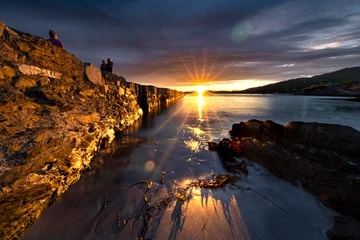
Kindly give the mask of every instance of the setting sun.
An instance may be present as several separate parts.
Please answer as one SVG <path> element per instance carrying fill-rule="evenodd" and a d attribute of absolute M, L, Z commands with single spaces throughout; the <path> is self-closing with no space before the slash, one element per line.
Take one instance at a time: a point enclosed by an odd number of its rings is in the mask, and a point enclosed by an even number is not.
<path fill-rule="evenodd" d="M 203 96 L 203 94 L 205 91 L 205 87 L 200 85 L 198 86 L 196 86 L 196 91 L 198 95 L 199 96 Z"/>

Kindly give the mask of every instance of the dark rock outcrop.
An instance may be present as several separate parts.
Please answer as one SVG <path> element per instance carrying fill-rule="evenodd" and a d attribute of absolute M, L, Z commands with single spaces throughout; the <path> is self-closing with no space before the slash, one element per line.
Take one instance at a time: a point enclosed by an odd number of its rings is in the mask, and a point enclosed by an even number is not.
<path fill-rule="evenodd" d="M 45 39 L 17 31 L 0 22 L 0 213 L 0 239 L 17 239 L 21 237 L 26 228 L 34 222 L 44 210 L 72 184 L 79 179 L 83 171 L 89 167 L 91 160 L 97 151 L 105 146 L 115 138 L 116 133 L 131 125 L 145 113 L 159 109 L 163 103 L 168 103 L 181 98 L 183 94 L 176 91 L 131 83 L 114 74 L 102 74 L 98 68 L 91 64 L 85 64 L 68 52 L 49 43 Z"/>
<path fill-rule="evenodd" d="M 250 121 L 233 124 L 230 132 L 232 139 L 224 139 L 219 143 L 217 148 L 220 155 L 224 152 L 244 156 L 251 160 L 258 161 L 275 175 L 302 187 L 316 196 L 326 205 L 342 214 L 352 216 L 355 221 L 349 221 L 352 225 L 360 219 L 360 132 L 350 127 L 340 125 L 319 123 L 290 122 L 285 126 L 269 121 L 248 120 Z M 329 235 L 334 239 L 360 239 L 360 232 L 340 233 L 335 227 Z M 350 230 L 354 228 L 348 226 Z"/>

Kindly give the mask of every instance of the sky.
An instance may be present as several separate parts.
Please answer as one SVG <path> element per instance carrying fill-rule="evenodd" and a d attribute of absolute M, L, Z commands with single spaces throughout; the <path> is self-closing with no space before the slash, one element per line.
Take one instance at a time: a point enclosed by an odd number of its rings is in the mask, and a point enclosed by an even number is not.
<path fill-rule="evenodd" d="M 67 51 L 73 54 L 81 60 L 99 66 L 102 59 L 112 58 L 114 65 L 114 72 L 130 82 L 172 88 L 183 91 L 195 90 L 199 84 L 208 90 L 239 90 L 300 77 L 307 77 L 337 70 L 348 67 L 360 66 L 360 0 L 204 0 L 198 1 L 188 0 L 34 0 L 11 0 L 1 4 L 0 13 L 0 21 L 17 30 L 48 39 L 49 28 L 56 30 Z"/>

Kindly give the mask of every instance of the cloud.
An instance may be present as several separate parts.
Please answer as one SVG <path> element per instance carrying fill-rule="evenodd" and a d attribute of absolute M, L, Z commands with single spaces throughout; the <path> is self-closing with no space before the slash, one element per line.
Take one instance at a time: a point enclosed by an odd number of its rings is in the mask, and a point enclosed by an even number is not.
<path fill-rule="evenodd" d="M 48 29 L 52 28 L 56 29 L 67 50 L 86 62 L 100 64 L 101 60 L 110 57 L 114 60 L 116 72 L 131 81 L 164 86 L 169 83 L 181 85 L 194 82 L 193 78 L 205 79 L 209 81 L 230 83 L 232 79 L 258 79 L 279 81 L 304 75 L 312 75 L 351 66 L 360 60 L 359 46 L 360 38 L 360 0 L 354 0 L 294 0 L 290 1 L 280 0 L 269 0 L 249 1 L 227 0 L 200 1 L 172 0 L 167 1 L 159 0 L 124 0 L 120 1 L 110 0 L 99 1 L 93 0 L 64 1 L 56 0 L 51 1 L 39 0 L 33 1 L 16 0 L 5 2 L 0 10 L 1 20 L 10 26 L 22 31 L 46 38 Z"/>

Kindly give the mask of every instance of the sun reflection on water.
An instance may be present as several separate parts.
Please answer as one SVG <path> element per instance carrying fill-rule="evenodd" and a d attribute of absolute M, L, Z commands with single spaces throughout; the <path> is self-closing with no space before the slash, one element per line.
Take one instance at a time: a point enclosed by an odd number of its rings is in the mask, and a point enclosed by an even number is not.
<path fill-rule="evenodd" d="M 199 85 L 197 92 L 197 96 L 193 96 L 194 101 L 190 102 L 191 104 L 186 106 L 190 107 L 189 108 L 189 111 L 197 109 L 197 123 L 196 121 L 197 126 L 186 126 L 186 128 L 190 134 L 189 135 L 189 139 L 185 140 L 184 141 L 185 146 L 189 149 L 194 153 L 196 153 L 200 152 L 203 143 L 202 142 L 204 139 L 205 132 L 203 128 L 202 123 L 206 120 L 203 115 L 204 107 L 205 103 L 204 96 L 204 88 L 200 86 Z"/>
<path fill-rule="evenodd" d="M 201 137 L 201 135 L 205 134 L 205 131 L 203 130 L 199 127 L 193 127 L 189 126 L 188 129 L 194 134 L 198 137 Z"/>
<path fill-rule="evenodd" d="M 187 147 L 191 150 L 196 153 L 200 151 L 200 147 L 201 143 L 198 141 L 191 139 L 189 140 L 184 140 L 184 142 L 186 146 Z"/>
<path fill-rule="evenodd" d="M 200 95 L 200 91 L 197 98 L 198 112 L 198 119 L 199 121 L 203 121 L 204 120 L 203 117 L 202 113 L 203 111 L 203 107 L 205 103 L 202 91 Z"/>

